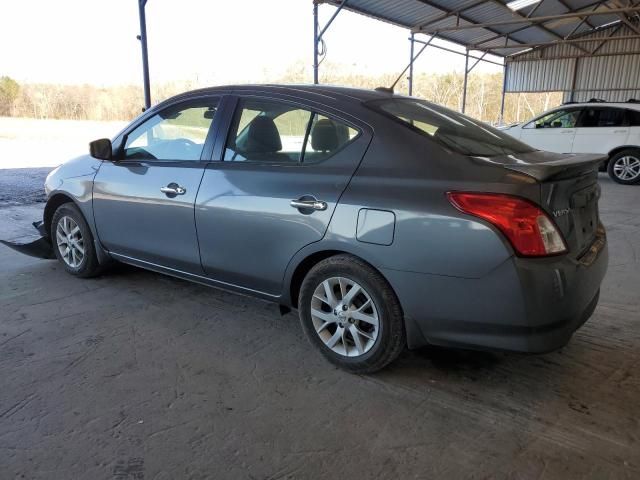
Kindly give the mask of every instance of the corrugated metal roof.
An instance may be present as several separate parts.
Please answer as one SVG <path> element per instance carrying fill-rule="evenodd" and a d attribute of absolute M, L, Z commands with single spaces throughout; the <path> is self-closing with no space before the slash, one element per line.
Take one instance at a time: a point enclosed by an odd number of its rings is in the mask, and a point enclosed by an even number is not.
<path fill-rule="evenodd" d="M 635 8 L 630 14 L 639 15 L 638 6 L 630 7 L 630 3 L 614 0 L 599 1 L 589 0 L 543 0 L 514 12 L 506 5 L 512 0 L 348 0 L 343 8 L 416 31 L 425 32 L 475 50 L 484 50 L 499 56 L 515 56 L 541 44 L 557 41 L 595 31 L 614 22 L 620 22 L 620 14 L 608 14 L 610 9 Z M 585 21 L 579 17 L 553 19 L 552 16 L 596 11 L 604 13 L 588 17 Z M 564 45 L 573 55 L 584 54 L 590 51 L 578 42 Z M 317 0 L 337 6 L 345 0 Z M 527 17 L 537 23 L 510 23 Z M 543 22 L 534 20 L 541 17 L 549 18 Z M 481 25 L 476 28 L 472 25 Z"/>

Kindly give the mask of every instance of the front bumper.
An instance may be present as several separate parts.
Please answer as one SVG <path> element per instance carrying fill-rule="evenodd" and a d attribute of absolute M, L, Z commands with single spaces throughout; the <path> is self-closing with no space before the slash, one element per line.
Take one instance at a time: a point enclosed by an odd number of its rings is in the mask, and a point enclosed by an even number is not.
<path fill-rule="evenodd" d="M 50 239 L 42 221 L 34 222 L 33 225 L 37 232 L 31 235 L 29 235 L 12 240 L 0 240 L 1 243 L 21 253 L 38 258 L 51 259 L 55 258 Z"/>
<path fill-rule="evenodd" d="M 577 329 L 588 320 L 597 305 L 600 287 L 608 265 L 606 236 L 603 229 L 599 229 L 598 234 L 590 250 L 577 260 L 566 256 L 538 259 L 510 258 L 484 277 L 477 279 L 458 278 L 390 270 L 382 270 L 397 293 L 404 312 L 409 347 L 414 348 L 428 344 L 467 348 L 542 353 L 555 350 L 565 345 Z"/>

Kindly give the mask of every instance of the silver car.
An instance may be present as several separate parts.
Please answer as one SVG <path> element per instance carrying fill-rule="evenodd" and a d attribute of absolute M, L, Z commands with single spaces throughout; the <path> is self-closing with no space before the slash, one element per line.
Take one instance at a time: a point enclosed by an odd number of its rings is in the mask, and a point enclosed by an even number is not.
<path fill-rule="evenodd" d="M 89 155 L 71 160 L 52 172 L 46 180 L 47 202 L 41 229 L 66 271 L 80 277 L 93 277 L 115 260 L 177 277 L 278 302 L 282 310 L 296 309 L 309 340 L 331 362 L 351 372 L 373 372 L 392 362 L 405 347 L 414 348 L 429 344 L 542 353 L 562 347 L 593 312 L 608 263 L 605 232 L 599 220 L 597 170 L 603 156 L 545 153 L 475 120 L 419 99 L 378 91 L 321 86 L 267 86 L 216 87 L 179 95 L 146 111 L 111 140 L 92 141 Z"/>

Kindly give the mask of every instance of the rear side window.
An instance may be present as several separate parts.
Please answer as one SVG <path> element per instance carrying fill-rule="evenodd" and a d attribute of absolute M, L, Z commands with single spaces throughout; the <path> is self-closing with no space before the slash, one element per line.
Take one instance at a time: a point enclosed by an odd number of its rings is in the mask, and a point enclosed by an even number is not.
<path fill-rule="evenodd" d="M 581 110 L 577 109 L 571 110 L 559 110 L 546 114 L 527 124 L 522 128 L 534 128 L 538 129 L 543 128 L 573 128 L 576 126 Z"/>
<path fill-rule="evenodd" d="M 393 98 L 367 102 L 368 106 L 393 118 L 410 128 L 434 140 L 445 147 L 465 155 L 476 156 L 491 156 L 515 154 L 534 151 L 533 148 L 519 141 L 507 134 L 495 129 L 484 123 L 470 118 L 457 112 L 420 100 L 404 98 Z"/>
<path fill-rule="evenodd" d="M 625 112 L 623 109 L 615 108 L 589 107 L 584 109 L 578 126 L 583 128 L 602 127 L 617 127 L 625 125 Z"/>
<path fill-rule="evenodd" d="M 629 126 L 633 126 L 635 127 L 640 126 L 640 111 L 634 110 L 627 110 L 627 114 L 629 123 Z"/>
<path fill-rule="evenodd" d="M 238 161 L 288 163 L 311 163 L 326 159 L 353 139 L 358 132 L 342 122 L 293 105 L 272 100 L 252 99 L 242 99 L 236 112 L 232 128 L 228 138 L 224 157 L 224 161 Z"/>

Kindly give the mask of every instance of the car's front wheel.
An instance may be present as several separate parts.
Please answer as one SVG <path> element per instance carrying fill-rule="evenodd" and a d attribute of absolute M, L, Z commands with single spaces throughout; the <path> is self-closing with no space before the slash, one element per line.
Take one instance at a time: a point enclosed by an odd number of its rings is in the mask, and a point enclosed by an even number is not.
<path fill-rule="evenodd" d="M 313 267 L 305 278 L 301 287 L 298 305 L 301 324 L 308 338 L 330 362 L 352 373 L 369 373 L 379 370 L 395 359 L 405 347 L 406 339 L 402 311 L 396 295 L 386 280 L 372 267 L 359 259 L 348 255 L 339 255 L 323 260 Z"/>
<path fill-rule="evenodd" d="M 640 182 L 640 149 L 626 149 L 612 156 L 608 164 L 607 170 L 610 177 L 617 183 L 628 185 L 635 184 Z"/>
<path fill-rule="evenodd" d="M 72 203 L 64 203 L 58 207 L 53 216 L 50 229 L 53 248 L 56 256 L 67 272 L 75 276 L 86 278 L 97 275 L 101 270 L 96 254 L 92 235 L 90 229 L 78 207 Z"/>

